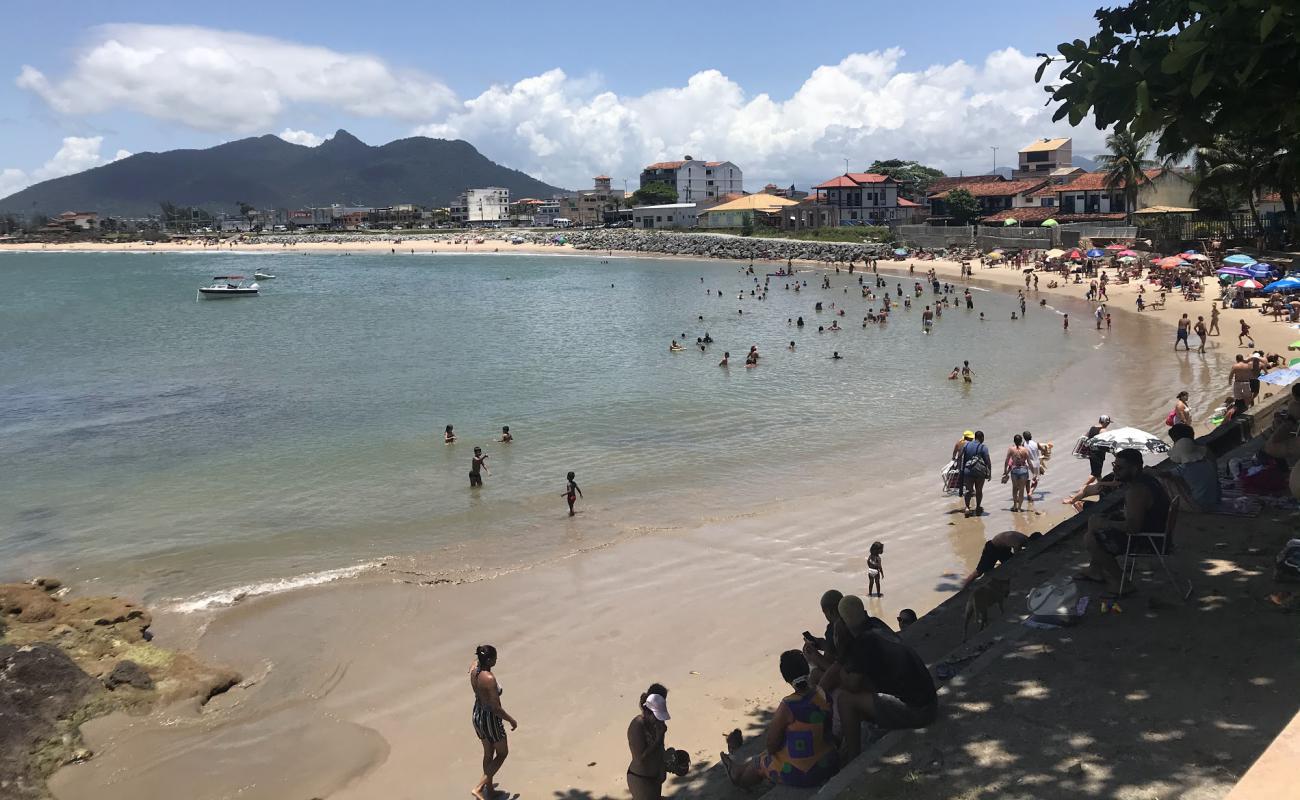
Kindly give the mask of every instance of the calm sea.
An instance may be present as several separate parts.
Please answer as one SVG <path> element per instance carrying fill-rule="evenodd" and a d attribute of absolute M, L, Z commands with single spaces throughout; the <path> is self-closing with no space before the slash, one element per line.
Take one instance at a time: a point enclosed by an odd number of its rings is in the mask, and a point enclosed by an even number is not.
<path fill-rule="evenodd" d="M 918 308 L 896 311 L 888 327 L 860 327 L 867 308 L 853 275 L 832 273 L 832 290 L 820 289 L 821 272 L 799 273 L 810 285 L 798 293 L 773 276 L 767 301 L 748 295 L 755 282 L 737 263 L 503 255 L 0 254 L 0 530 L 0 577 L 23 578 L 42 571 L 164 599 L 219 597 L 210 594 L 395 558 L 415 558 L 427 576 L 459 577 L 524 566 L 616 540 L 754 512 L 770 504 L 937 470 L 960 431 L 1015 408 L 1074 405 L 1083 395 L 1044 397 L 1065 364 L 1089 364 L 1099 345 L 1080 306 L 1073 335 L 1063 337 L 1058 314 L 1031 306 L 1027 321 L 1010 322 L 1015 297 L 976 291 L 976 312 L 951 308 L 926 337 Z M 257 298 L 196 302 L 196 289 L 213 275 L 257 270 L 275 273 Z M 570 469 L 586 494 L 578 519 L 568 521 L 562 493 Z M 490 455 L 482 491 L 469 490 L 467 473 L 476 444 Z M 977 370 L 973 387 L 944 379 L 964 358 Z M 743 356 L 756 343 L 763 357 L 760 368 L 745 370 Z M 706 330 L 716 342 L 703 354 L 693 347 Z M 912 282 L 905 272 L 888 277 L 890 290 Z M 453 447 L 441 443 L 447 423 L 460 435 Z M 669 341 L 684 336 L 689 350 L 669 354 Z M 512 445 L 496 443 L 503 424 L 516 436 Z M 729 371 L 716 366 L 725 349 L 733 355 Z M 835 318 L 845 330 L 819 334 Z"/>

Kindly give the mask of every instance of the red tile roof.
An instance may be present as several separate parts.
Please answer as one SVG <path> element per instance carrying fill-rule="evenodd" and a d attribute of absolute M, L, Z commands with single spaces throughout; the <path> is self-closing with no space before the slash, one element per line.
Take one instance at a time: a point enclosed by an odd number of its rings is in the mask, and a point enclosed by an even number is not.
<path fill-rule="evenodd" d="M 975 197 L 1006 197 L 1027 193 L 1043 185 L 1044 181 L 1035 179 L 1013 181 L 993 181 L 970 183 L 952 188 L 960 188 L 965 190 Z M 950 189 L 937 193 L 929 194 L 929 199 L 944 199 L 954 189 Z"/>
<path fill-rule="evenodd" d="M 904 208 L 915 208 L 920 207 L 920 204 L 916 203 L 905 198 L 899 197 L 897 200 L 897 206 Z"/>
<path fill-rule="evenodd" d="M 1014 219 L 1022 223 L 1039 223 L 1049 218 L 1055 218 L 1058 209 L 1047 207 L 1005 209 L 979 219 L 984 223 L 999 223 L 1007 219 Z"/>
<path fill-rule="evenodd" d="M 659 162 L 651 164 L 644 168 L 646 171 L 655 170 L 669 170 L 678 169 L 686 163 L 685 161 L 668 161 L 664 162 Z"/>
<path fill-rule="evenodd" d="M 888 176 L 872 173 L 845 173 L 811 188 L 817 189 L 840 188 L 855 188 L 863 185 L 887 183 L 894 182 Z"/>
<path fill-rule="evenodd" d="M 1093 191 L 1104 191 L 1110 189 L 1106 185 L 1106 172 L 1086 172 L 1063 184 L 1051 187 L 1056 192 Z M 1149 169 L 1144 171 L 1149 179 L 1154 179 L 1163 173 L 1163 169 Z M 1115 187 L 1117 191 L 1123 187 Z"/>
<path fill-rule="evenodd" d="M 987 175 L 947 177 L 939 178 L 932 182 L 929 189 L 931 195 L 945 192 L 956 187 L 977 183 L 985 183 L 1008 180 L 1003 176 L 995 174 Z"/>
<path fill-rule="evenodd" d="M 595 176 L 594 180 L 611 180 L 610 176 L 604 175 L 597 175 L 599 176 Z"/>
<path fill-rule="evenodd" d="M 1266 193 L 1259 197 L 1257 202 L 1264 203 L 1278 203 L 1282 202 L 1280 192 L 1272 192 L 1270 193 Z"/>

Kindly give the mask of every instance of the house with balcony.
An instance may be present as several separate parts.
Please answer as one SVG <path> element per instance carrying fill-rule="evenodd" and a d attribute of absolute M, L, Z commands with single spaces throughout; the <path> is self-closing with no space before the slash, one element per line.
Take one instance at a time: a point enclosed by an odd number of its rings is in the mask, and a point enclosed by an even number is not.
<path fill-rule="evenodd" d="M 1068 138 L 1044 138 L 1030 144 L 1020 150 L 1018 165 L 1013 171 L 1012 180 L 1035 178 L 1045 179 L 1051 176 L 1053 172 L 1059 169 L 1072 167 L 1072 140 Z"/>
<path fill-rule="evenodd" d="M 510 202 L 508 189 L 501 187 L 487 187 L 475 189 L 467 189 L 459 195 L 450 208 L 451 223 L 466 226 L 478 226 L 508 223 Z"/>
<path fill-rule="evenodd" d="M 625 194 L 624 190 L 612 188 L 610 176 L 598 175 L 593 180 L 593 188 L 568 193 L 559 198 L 559 215 L 580 226 L 601 224 L 606 221 L 606 216 L 620 209 L 623 205 Z"/>
<path fill-rule="evenodd" d="M 888 176 L 874 173 L 845 173 L 813 187 L 817 202 L 835 208 L 840 225 L 881 225 L 898 220 L 911 212 L 900 211 L 897 181 Z"/>
<path fill-rule="evenodd" d="M 959 189 L 969 192 L 979 204 L 981 216 L 991 215 L 1007 209 L 1037 207 L 1038 203 L 1033 199 L 1033 193 L 1047 184 L 1046 179 L 1005 180 L 998 176 L 998 180 L 966 181 L 959 183 L 941 183 L 936 181 L 940 190 L 936 192 L 933 185 L 927 199 L 932 221 L 947 220 L 953 218 L 946 202 L 951 193 Z"/>
<path fill-rule="evenodd" d="M 731 161 L 700 161 L 687 154 L 681 161 L 656 162 L 645 167 L 641 173 L 639 186 L 643 188 L 653 183 L 661 183 L 671 186 L 677 191 L 677 202 L 716 202 L 730 194 L 743 194 L 743 171 Z"/>

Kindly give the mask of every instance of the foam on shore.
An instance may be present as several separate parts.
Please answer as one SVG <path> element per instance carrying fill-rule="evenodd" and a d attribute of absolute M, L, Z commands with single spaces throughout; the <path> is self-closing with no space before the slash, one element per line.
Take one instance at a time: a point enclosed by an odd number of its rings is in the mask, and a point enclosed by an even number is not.
<path fill-rule="evenodd" d="M 168 611 L 184 614 L 193 613 L 231 606 L 247 598 L 277 594 L 351 578 L 380 566 L 382 562 L 368 562 L 362 564 L 313 572 L 227 588 L 183 598 L 176 598 L 163 601 L 163 607 Z"/>

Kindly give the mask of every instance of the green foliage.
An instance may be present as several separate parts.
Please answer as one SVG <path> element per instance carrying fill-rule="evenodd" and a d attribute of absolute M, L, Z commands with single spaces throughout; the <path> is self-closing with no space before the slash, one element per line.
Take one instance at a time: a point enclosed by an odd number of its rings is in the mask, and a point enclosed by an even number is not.
<path fill-rule="evenodd" d="M 868 172 L 885 175 L 900 183 L 899 194 L 917 203 L 923 203 L 930 187 L 936 179 L 945 177 L 945 173 L 938 169 L 926 166 L 911 160 L 888 159 L 890 160 L 876 160 L 868 167 Z"/>
<path fill-rule="evenodd" d="M 634 204 L 639 206 L 668 204 L 677 202 L 678 196 L 676 189 L 668 184 L 660 182 L 652 182 L 634 192 L 632 196 Z"/>
<path fill-rule="evenodd" d="M 752 236 L 755 230 L 753 216 L 752 212 L 748 212 L 743 215 L 742 221 L 741 232 L 741 236 Z"/>
<path fill-rule="evenodd" d="M 1106 186 L 1111 189 L 1120 189 L 1124 194 L 1126 202 L 1125 208 L 1131 213 L 1136 207 L 1137 197 L 1141 187 L 1152 182 L 1145 171 L 1160 166 L 1158 162 L 1147 157 L 1154 143 L 1154 136 L 1137 136 L 1121 127 L 1106 137 L 1106 145 L 1109 152 L 1098 157 L 1098 165 L 1106 174 Z"/>
<path fill-rule="evenodd" d="M 1090 115 L 1099 130 L 1113 126 L 1129 129 L 1137 137 L 1158 134 L 1160 155 L 1182 154 L 1194 146 L 1210 145 L 1216 134 L 1271 135 L 1287 142 L 1300 141 L 1300 52 L 1300 7 L 1292 0 L 1235 0 L 1226 3 L 1203 0 L 1134 0 L 1125 5 L 1096 11 L 1098 30 L 1086 42 L 1080 39 L 1058 45 L 1058 56 L 1044 55 L 1036 77 L 1040 82 L 1049 68 L 1061 66 L 1060 78 L 1046 88 L 1057 107 L 1054 117 L 1077 125 Z"/>
<path fill-rule="evenodd" d="M 950 216 L 960 225 L 967 225 L 981 214 L 981 208 L 977 199 L 967 190 L 963 188 L 957 188 L 948 192 L 944 202 Z"/>
<path fill-rule="evenodd" d="M 1244 201 L 1249 207 L 1253 218 L 1256 214 L 1256 199 L 1268 187 L 1277 183 L 1279 164 L 1284 155 L 1274 148 L 1234 136 L 1218 136 L 1207 146 L 1199 148 L 1196 153 L 1196 182 L 1195 195 L 1198 202 Z"/>

